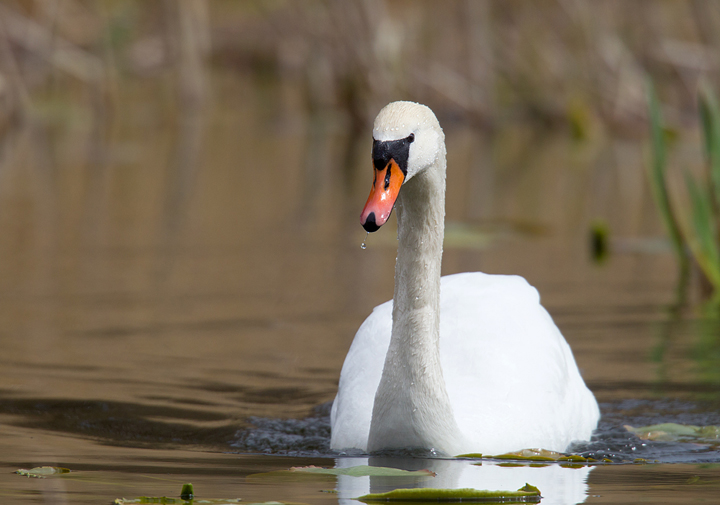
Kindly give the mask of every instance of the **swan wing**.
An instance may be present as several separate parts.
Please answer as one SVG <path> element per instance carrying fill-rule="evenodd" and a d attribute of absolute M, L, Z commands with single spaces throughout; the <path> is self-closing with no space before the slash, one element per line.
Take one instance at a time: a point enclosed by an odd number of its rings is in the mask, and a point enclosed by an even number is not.
<path fill-rule="evenodd" d="M 358 449 L 366 451 L 375 395 L 381 379 L 385 359 L 389 346 L 392 328 L 392 300 L 376 307 L 359 328 L 346 357 L 339 380 L 338 390 L 331 412 L 331 449 Z"/>
<path fill-rule="evenodd" d="M 534 447 L 562 451 L 574 440 L 589 439 L 599 417 L 599 411 L 594 397 L 584 384 L 569 346 L 550 316 L 540 303 L 539 293 L 520 276 L 490 275 L 476 272 L 459 274 L 443 277 L 441 283 L 440 355 L 446 386 L 458 425 L 468 442 L 468 450 L 494 454 Z"/>
<path fill-rule="evenodd" d="M 494 454 L 534 447 L 563 451 L 574 440 L 588 440 L 597 423 L 599 412 L 596 401 L 582 380 L 570 348 L 550 316 L 540 304 L 538 292 L 521 277 L 472 272 L 446 276 L 441 279 L 440 353 L 444 379 L 458 426 L 468 445 L 467 451 Z M 380 381 L 392 331 L 392 300 L 374 309 L 358 330 L 345 360 L 331 414 L 332 435 L 331 448 L 366 450 L 375 395 Z"/>

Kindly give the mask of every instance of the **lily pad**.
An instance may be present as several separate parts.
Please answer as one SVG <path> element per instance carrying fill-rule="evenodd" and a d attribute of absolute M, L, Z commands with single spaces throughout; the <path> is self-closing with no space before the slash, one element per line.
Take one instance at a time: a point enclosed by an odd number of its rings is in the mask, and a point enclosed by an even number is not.
<path fill-rule="evenodd" d="M 523 450 L 497 455 L 467 454 L 457 456 L 457 458 L 501 460 L 507 461 L 499 464 L 501 466 L 538 466 L 547 466 L 542 463 L 558 462 L 563 467 L 579 468 L 586 465 L 613 463 L 610 459 L 605 458 L 601 460 L 591 458 L 587 458 L 576 454 L 567 454 L 541 449 L 525 449 Z M 475 465 L 481 466 L 483 463 L 475 463 Z"/>
<path fill-rule="evenodd" d="M 42 466 L 40 467 L 36 467 L 29 470 L 25 469 L 17 469 L 14 473 L 31 478 L 45 478 L 52 475 L 62 474 L 71 472 L 67 468 L 48 466 Z"/>
<path fill-rule="evenodd" d="M 464 502 L 487 503 L 539 503 L 542 498 L 539 491 L 536 487 L 527 485 L 516 491 L 499 491 L 479 490 L 471 488 L 453 489 L 420 488 L 406 489 L 398 489 L 384 493 L 376 493 L 359 496 L 357 500 L 368 503 L 392 502 L 396 501 L 407 502 Z"/>
<path fill-rule="evenodd" d="M 236 505 L 241 503 L 244 505 L 307 505 L 302 503 L 290 502 L 285 502 L 273 501 L 248 503 L 244 502 L 240 499 L 190 499 L 186 500 L 179 498 L 157 497 L 141 497 L 133 499 L 129 499 L 121 498 L 117 499 L 112 503 L 115 505 L 130 505 L 141 504 L 145 505 L 149 504 L 178 505 Z"/>
<path fill-rule="evenodd" d="M 436 477 L 435 473 L 426 469 L 415 471 L 410 471 L 394 468 L 363 465 L 341 468 L 327 468 L 308 466 L 310 467 L 293 467 L 290 471 L 316 473 L 334 475 L 344 475 L 357 477 L 366 476 L 403 477 Z"/>
<path fill-rule="evenodd" d="M 575 463 L 580 463 L 595 462 L 598 461 L 592 458 L 587 458 L 579 455 L 573 454 L 565 455 L 560 457 L 557 461 Z"/>
<path fill-rule="evenodd" d="M 640 438 L 640 439 L 654 441 L 668 441 L 672 442 L 677 441 L 700 442 L 711 443 L 720 443 L 720 426 L 701 426 L 685 425 L 673 423 L 664 423 L 660 424 L 636 428 L 625 424 L 626 429 Z"/>
<path fill-rule="evenodd" d="M 497 459 L 519 460 L 528 461 L 558 461 L 565 456 L 564 454 L 552 451 L 541 449 L 523 449 L 523 450 L 492 456 L 492 458 Z"/>
<path fill-rule="evenodd" d="M 249 475 L 248 479 L 278 478 L 295 480 L 304 476 L 328 476 L 332 477 L 342 475 L 357 477 L 370 476 L 393 477 L 412 477 L 421 478 L 434 477 L 435 473 L 428 470 L 408 471 L 395 468 L 370 466 L 366 465 L 360 465 L 356 466 L 343 468 L 325 468 L 312 466 L 304 467 L 295 467 L 285 470 L 268 472 Z"/>
<path fill-rule="evenodd" d="M 241 503 L 245 505 L 305 505 L 300 503 L 274 501 L 259 503 L 244 503 L 241 498 L 231 499 L 195 499 L 193 486 L 190 482 L 182 486 L 181 494 L 181 498 L 157 497 L 148 497 L 144 496 L 132 499 L 119 498 L 114 501 L 114 505 L 149 504 L 178 505 L 231 505 Z"/>
<path fill-rule="evenodd" d="M 245 503 L 240 499 L 209 499 L 205 500 L 193 499 L 187 500 L 180 498 L 156 497 L 140 497 L 132 499 L 119 498 L 114 501 L 114 505 L 147 504 L 180 505 L 197 505 L 201 504 L 214 505 L 235 505 L 241 503 L 245 505 L 256 505 L 254 504 Z M 267 502 L 267 504 L 279 504 L 282 502 Z"/>

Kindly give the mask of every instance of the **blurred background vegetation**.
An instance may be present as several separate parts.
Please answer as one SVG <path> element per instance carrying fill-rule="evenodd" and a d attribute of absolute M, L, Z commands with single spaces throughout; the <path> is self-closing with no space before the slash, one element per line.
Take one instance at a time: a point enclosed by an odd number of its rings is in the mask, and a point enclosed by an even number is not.
<path fill-rule="evenodd" d="M 720 36 L 720 7 L 712 0 L 669 1 L 573 0 L 455 0 L 451 1 L 367 0 L 242 1 L 220 0 L 110 0 L 98 2 L 75 0 L 4 0 L 0 4 L 0 121 L 3 131 L 32 116 L 33 109 L 72 89 L 78 102 L 102 117 L 122 106 L 118 94 L 130 79 L 158 79 L 174 94 L 166 99 L 182 110 L 192 110 L 208 99 L 207 73 L 219 68 L 282 82 L 301 90 L 301 104 L 308 112 L 326 109 L 341 111 L 353 127 L 361 127 L 389 100 L 400 98 L 432 103 L 439 114 L 471 121 L 489 128 L 512 121 L 531 121 L 546 127 L 565 128 L 580 139 L 598 130 L 614 129 L 629 135 L 646 135 L 645 76 L 653 75 L 668 123 L 681 125 L 695 117 L 698 77 L 718 84 Z"/>
<path fill-rule="evenodd" d="M 282 115 L 281 128 L 305 132 L 309 146 L 324 142 L 328 129 L 367 139 L 368 125 L 380 107 L 391 100 L 408 99 L 430 104 L 445 126 L 468 125 L 486 135 L 519 127 L 532 135 L 558 134 L 579 145 L 607 146 L 609 138 L 649 144 L 647 82 L 653 80 L 657 94 L 656 110 L 662 113 L 663 149 L 672 150 L 680 137 L 698 143 L 697 154 L 682 158 L 682 164 L 702 166 L 701 134 L 698 128 L 698 90 L 701 79 L 712 89 L 720 86 L 720 3 L 712 0 L 671 1 L 573 0 L 448 0 L 444 1 L 376 0 L 212 0 L 1 0 L 0 5 L 0 162 L 8 163 L 22 131 L 35 152 L 35 164 L 52 173 L 55 155 L 84 165 L 90 200 L 101 193 L 103 173 L 93 167 L 110 165 L 110 148 L 130 134 L 122 119 L 132 114 L 132 128 L 148 141 L 171 142 L 174 176 L 165 180 L 165 221 L 160 242 L 170 250 L 202 158 L 202 145 L 208 144 L 206 111 L 234 107 L 230 93 L 249 93 L 246 88 L 221 84 L 232 75 L 249 79 L 260 116 Z M 595 225 L 594 246 L 601 252 L 608 249 L 605 224 Z M 83 145 L 70 147 L 62 139 L 65 132 L 84 130 Z M 676 195 L 674 180 L 683 176 L 669 172 L 666 193 L 683 205 L 688 196 Z M 363 156 L 351 146 L 341 155 L 348 169 Z M 252 130 L 258 123 L 253 111 L 235 110 Z M 85 207 L 91 221 L 96 213 L 91 202 Z M 174 133 L 172 142 L 162 136 L 168 129 Z M 668 172 L 676 161 L 668 154 Z"/>

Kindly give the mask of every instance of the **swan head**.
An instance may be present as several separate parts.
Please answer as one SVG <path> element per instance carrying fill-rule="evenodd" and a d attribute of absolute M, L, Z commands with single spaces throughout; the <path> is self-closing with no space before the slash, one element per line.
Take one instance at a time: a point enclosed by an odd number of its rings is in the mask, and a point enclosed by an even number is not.
<path fill-rule="evenodd" d="M 389 218 L 402 186 L 418 174 L 435 165 L 444 150 L 444 134 L 435 115 L 429 107 L 417 103 L 405 101 L 397 101 L 386 105 L 379 113 L 374 122 L 372 155 L 374 171 L 374 180 L 370 195 L 361 215 L 361 223 L 367 232 L 377 231 Z"/>

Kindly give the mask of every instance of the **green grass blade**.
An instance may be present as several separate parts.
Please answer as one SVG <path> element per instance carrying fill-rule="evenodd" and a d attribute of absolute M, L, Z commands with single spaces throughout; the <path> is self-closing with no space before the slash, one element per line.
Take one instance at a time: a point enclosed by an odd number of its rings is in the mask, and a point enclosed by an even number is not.
<path fill-rule="evenodd" d="M 701 269 L 716 290 L 720 290 L 720 253 L 716 239 L 716 228 L 711 199 L 710 191 L 705 191 L 690 174 L 686 172 L 686 181 L 692 207 L 692 224 L 695 232 L 692 236 L 689 244 L 696 260 Z"/>
<path fill-rule="evenodd" d="M 711 88 L 704 83 L 700 89 L 698 100 L 702 126 L 706 156 L 709 168 L 711 182 L 714 201 L 713 205 L 716 213 L 720 210 L 720 108 L 716 97 Z"/>
<path fill-rule="evenodd" d="M 687 269 L 688 258 L 681 232 L 670 202 L 666 182 L 667 149 L 662 126 L 662 120 L 659 103 L 652 81 L 648 81 L 647 87 L 648 91 L 648 110 L 651 138 L 651 160 L 649 174 L 650 183 L 653 196 L 679 261 L 682 270 Z"/>

